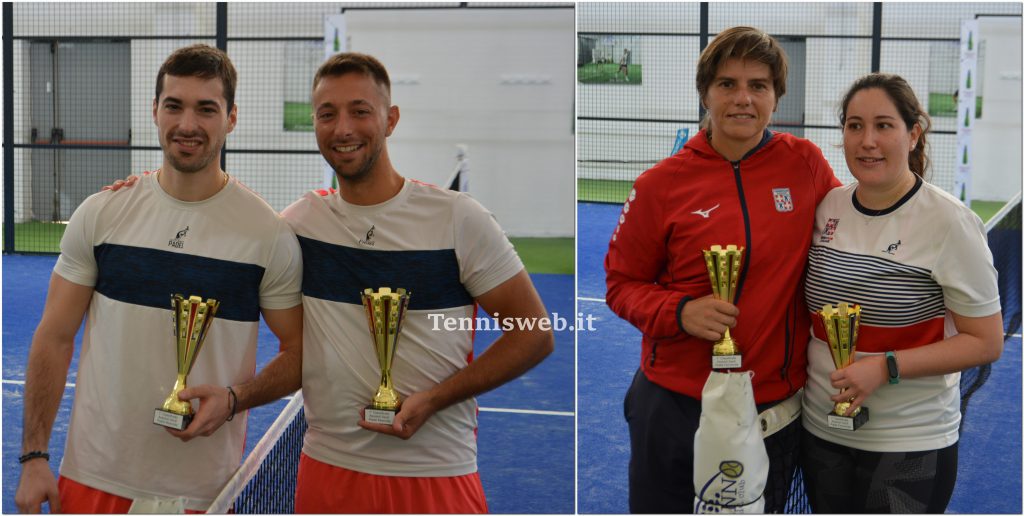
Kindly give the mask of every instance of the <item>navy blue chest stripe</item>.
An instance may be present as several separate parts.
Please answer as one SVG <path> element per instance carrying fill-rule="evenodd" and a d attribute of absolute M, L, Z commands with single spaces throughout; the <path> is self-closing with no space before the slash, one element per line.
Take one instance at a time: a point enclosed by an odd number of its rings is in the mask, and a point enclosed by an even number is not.
<path fill-rule="evenodd" d="M 377 289 L 381 287 L 404 288 L 412 292 L 409 310 L 431 310 L 452 308 L 474 304 L 474 300 L 461 283 L 458 260 L 453 249 L 402 251 L 385 251 L 361 249 L 327 243 L 300 236 L 298 238 L 303 255 L 303 295 L 330 301 L 361 305 L 360 293 L 367 288 Z"/>
<path fill-rule="evenodd" d="M 126 303 L 170 310 L 170 302 L 172 294 L 195 295 L 218 300 L 221 304 L 216 317 L 235 321 L 254 322 L 259 320 L 259 286 L 264 274 L 264 268 L 256 265 L 153 249 L 112 244 L 101 244 L 93 249 L 98 268 L 98 275 L 95 290 L 109 298 Z"/>

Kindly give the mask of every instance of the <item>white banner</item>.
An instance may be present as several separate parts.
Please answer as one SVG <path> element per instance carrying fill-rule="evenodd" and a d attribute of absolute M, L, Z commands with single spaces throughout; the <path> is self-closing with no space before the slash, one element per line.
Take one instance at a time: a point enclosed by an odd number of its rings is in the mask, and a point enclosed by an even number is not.
<path fill-rule="evenodd" d="M 970 206 L 971 196 L 971 168 L 972 158 L 971 133 L 975 121 L 976 95 L 978 80 L 978 47 L 980 43 L 979 26 L 977 19 L 961 22 L 960 76 L 957 101 L 957 145 L 956 166 L 954 176 L 954 193 L 965 205 Z"/>

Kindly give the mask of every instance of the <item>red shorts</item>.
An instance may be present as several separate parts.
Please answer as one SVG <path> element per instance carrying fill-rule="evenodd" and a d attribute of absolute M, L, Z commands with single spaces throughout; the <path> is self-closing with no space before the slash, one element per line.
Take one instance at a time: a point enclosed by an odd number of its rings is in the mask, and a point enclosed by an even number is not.
<path fill-rule="evenodd" d="M 438 513 L 481 514 L 488 512 L 486 501 L 478 473 L 452 477 L 408 477 L 382 476 L 358 472 L 320 462 L 302 453 L 296 481 L 295 513 L 413 513 L 417 514 Z"/>
<path fill-rule="evenodd" d="M 132 499 L 117 496 L 85 485 L 62 476 L 57 479 L 61 506 L 61 513 L 68 514 L 127 514 L 133 502 Z M 186 510 L 186 514 L 201 514 L 205 511 Z"/>

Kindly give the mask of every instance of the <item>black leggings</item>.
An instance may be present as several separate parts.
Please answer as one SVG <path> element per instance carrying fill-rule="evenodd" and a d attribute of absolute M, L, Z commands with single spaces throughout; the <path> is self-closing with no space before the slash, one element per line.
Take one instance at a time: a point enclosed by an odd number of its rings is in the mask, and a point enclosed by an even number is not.
<path fill-rule="evenodd" d="M 625 417 L 629 425 L 631 444 L 631 455 L 629 467 L 629 505 L 631 513 L 693 513 L 695 493 L 693 482 L 693 444 L 701 413 L 701 401 L 666 389 L 649 381 L 642 371 L 637 371 L 624 403 Z M 786 504 L 797 462 L 801 436 L 804 432 L 798 419 L 764 440 L 769 459 L 768 481 L 764 493 L 765 513 L 783 513 Z M 771 405 L 758 406 L 759 412 Z"/>
<path fill-rule="evenodd" d="M 957 475 L 958 445 L 936 450 L 913 452 L 870 452 L 850 448 L 823 440 L 809 433 L 805 433 L 801 453 L 801 462 L 808 498 L 814 513 L 944 513 L 952 494 Z"/>

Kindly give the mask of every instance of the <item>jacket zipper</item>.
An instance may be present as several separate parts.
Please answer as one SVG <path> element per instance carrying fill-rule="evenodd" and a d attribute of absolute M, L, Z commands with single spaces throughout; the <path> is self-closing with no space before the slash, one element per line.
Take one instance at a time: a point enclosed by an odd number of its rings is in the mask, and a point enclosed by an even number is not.
<path fill-rule="evenodd" d="M 740 173 L 740 161 L 735 161 L 731 163 L 734 174 L 742 214 L 744 222 L 745 238 L 745 248 L 742 268 L 740 272 L 740 277 L 737 284 L 737 288 L 734 300 L 734 304 L 738 304 L 742 291 L 742 287 L 744 283 L 749 267 L 751 252 L 751 239 L 750 218 L 748 209 L 746 205 L 742 181 Z"/>
<path fill-rule="evenodd" d="M 652 349 L 648 363 L 649 363 L 649 367 L 653 367 L 655 363 L 656 355 L 656 351 L 658 343 L 659 342 L 654 342 L 652 346 Z"/>

